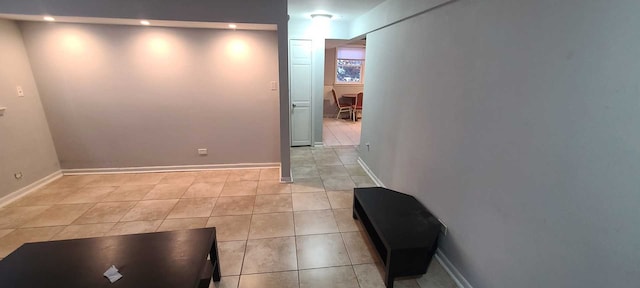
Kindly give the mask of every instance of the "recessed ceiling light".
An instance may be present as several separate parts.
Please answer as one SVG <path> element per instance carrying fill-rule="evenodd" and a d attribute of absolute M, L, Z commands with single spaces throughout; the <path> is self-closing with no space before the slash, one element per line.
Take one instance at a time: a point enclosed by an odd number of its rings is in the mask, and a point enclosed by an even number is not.
<path fill-rule="evenodd" d="M 55 21 L 55 18 L 51 16 L 45 16 L 42 18 L 46 21 Z"/>
<path fill-rule="evenodd" d="M 237 27 L 237 25 L 235 24 L 229 24 L 228 27 L 232 29 L 236 29 Z"/>
<path fill-rule="evenodd" d="M 141 25 L 145 25 L 146 26 L 150 25 L 150 22 L 147 20 L 141 20 L 140 23 Z"/>

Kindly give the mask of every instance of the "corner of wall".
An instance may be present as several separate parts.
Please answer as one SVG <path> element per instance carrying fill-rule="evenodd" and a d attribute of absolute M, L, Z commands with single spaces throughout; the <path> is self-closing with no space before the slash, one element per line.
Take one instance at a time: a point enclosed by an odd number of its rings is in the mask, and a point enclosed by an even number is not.
<path fill-rule="evenodd" d="M 350 23 L 348 31 L 350 38 L 355 38 L 407 19 L 446 4 L 458 0 L 436 0 L 416 1 L 394 0 L 387 0 L 366 13 L 360 16 Z"/>
<path fill-rule="evenodd" d="M 19 199 L 24 196 L 28 195 L 29 193 L 33 192 L 62 177 L 63 176 L 62 172 L 59 170 L 52 173 L 42 178 L 23 187 L 0 198 L 0 208 L 5 206 Z"/>
<path fill-rule="evenodd" d="M 22 192 L 54 174 L 59 173 L 60 167 L 49 127 L 22 34 L 16 22 L 8 20 L 0 20 L 0 36 L 4 40 L 0 42 L 0 60 L 3 64 L 0 68 L 0 74 L 11 76 L 0 78 L 0 87 L 8 87 L 11 91 L 0 91 L 0 106 L 7 106 L 4 116 L 0 116 L 0 135 L 14 135 L 3 142 L 0 151 L 0 158 L 4 159 L 0 168 L 0 179 L 11 179 L 0 184 L 0 197 L 8 197 Z M 18 96 L 13 87 L 20 86 L 25 96 Z M 19 181 L 13 178 L 15 173 L 19 173 L 23 176 Z"/>

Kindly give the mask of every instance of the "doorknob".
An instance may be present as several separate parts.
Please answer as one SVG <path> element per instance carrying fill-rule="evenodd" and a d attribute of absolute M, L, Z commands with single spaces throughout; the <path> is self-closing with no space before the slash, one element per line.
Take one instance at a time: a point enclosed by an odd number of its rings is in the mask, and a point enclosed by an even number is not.
<path fill-rule="evenodd" d="M 297 107 L 297 105 L 292 103 L 292 107 L 295 107 L 293 108 Z"/>

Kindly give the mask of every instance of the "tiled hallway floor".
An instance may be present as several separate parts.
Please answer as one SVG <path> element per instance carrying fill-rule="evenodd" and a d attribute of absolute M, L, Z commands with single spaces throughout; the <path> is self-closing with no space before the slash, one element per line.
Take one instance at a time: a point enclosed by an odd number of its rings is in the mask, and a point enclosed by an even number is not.
<path fill-rule="evenodd" d="M 345 145 L 356 146 L 360 144 L 361 126 L 362 120 L 355 122 L 350 120 L 330 118 L 323 118 L 323 143 L 325 147 L 343 146 Z"/>
<path fill-rule="evenodd" d="M 26 242 L 30 242 L 162 231 L 216 226 L 223 279 L 210 287 L 355 287 L 384 287 L 380 273 L 380 262 L 366 235 L 361 233 L 359 223 L 351 218 L 352 187 L 374 185 L 356 162 L 357 154 L 353 148 L 330 149 L 292 148 L 294 184 L 281 184 L 278 180 L 278 169 L 244 170 L 224 170 L 191 172 L 67 176 L 0 209 L 0 258 L 4 257 Z M 456 287 L 438 262 L 433 260 L 429 273 L 421 277 L 397 281 L 395 287 Z"/>

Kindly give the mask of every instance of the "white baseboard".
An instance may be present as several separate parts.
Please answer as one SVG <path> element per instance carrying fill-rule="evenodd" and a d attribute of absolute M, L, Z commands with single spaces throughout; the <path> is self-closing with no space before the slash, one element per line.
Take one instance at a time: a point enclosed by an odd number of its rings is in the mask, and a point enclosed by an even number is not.
<path fill-rule="evenodd" d="M 362 159 L 363 158 L 358 157 L 357 161 L 358 163 L 372 180 L 373 180 L 376 185 L 380 187 L 386 187 L 382 182 L 373 172 Z"/>
<path fill-rule="evenodd" d="M 315 142 L 313 146 L 316 147 L 324 147 L 324 146 L 323 142 Z"/>
<path fill-rule="evenodd" d="M 62 169 L 62 174 L 67 175 L 98 174 L 115 174 L 138 173 L 169 172 L 195 171 L 229 169 L 245 169 L 268 168 L 279 168 L 281 163 L 241 163 L 239 164 L 223 164 L 201 165 L 190 165 L 168 166 L 129 167 L 115 168 L 93 168 L 71 169 Z"/>
<path fill-rule="evenodd" d="M 470 284 L 453 264 L 449 260 L 443 252 L 439 249 L 437 249 L 435 257 L 446 271 L 451 277 L 459 288 L 472 288 L 471 284 Z"/>
<path fill-rule="evenodd" d="M 293 179 L 291 175 L 292 175 L 291 168 L 289 171 L 289 177 L 282 177 L 282 167 L 280 167 L 280 182 L 283 183 L 293 183 Z"/>
<path fill-rule="evenodd" d="M 283 183 L 292 183 L 294 182 L 292 170 L 290 168 L 289 173 L 290 176 L 288 177 L 281 177 L 280 182 Z"/>
<path fill-rule="evenodd" d="M 0 207 L 4 206 L 42 187 L 54 181 L 63 176 L 62 172 L 59 170 L 34 182 L 1 198 L 0 199 Z"/>

